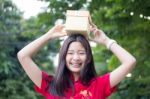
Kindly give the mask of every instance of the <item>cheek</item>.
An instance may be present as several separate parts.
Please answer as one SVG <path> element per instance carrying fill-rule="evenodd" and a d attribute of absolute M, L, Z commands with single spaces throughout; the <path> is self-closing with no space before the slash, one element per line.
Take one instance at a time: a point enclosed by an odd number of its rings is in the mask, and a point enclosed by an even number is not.
<path fill-rule="evenodd" d="M 82 57 L 82 60 L 85 62 L 87 58 L 86 54 L 85 56 Z"/>
<path fill-rule="evenodd" d="M 68 63 L 70 59 L 70 58 L 67 54 L 66 59 L 66 63 Z"/>

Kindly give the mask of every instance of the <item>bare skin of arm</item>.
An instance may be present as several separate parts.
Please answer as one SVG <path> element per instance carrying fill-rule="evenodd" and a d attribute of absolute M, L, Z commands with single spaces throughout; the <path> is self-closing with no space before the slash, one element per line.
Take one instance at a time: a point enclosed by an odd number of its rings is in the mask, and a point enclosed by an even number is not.
<path fill-rule="evenodd" d="M 64 27 L 63 25 L 59 25 L 55 26 L 46 33 L 37 39 L 33 41 L 27 45 L 17 53 L 17 56 L 20 63 L 23 68 L 29 77 L 34 83 L 36 85 L 40 88 L 41 87 L 42 75 L 42 71 L 40 69 L 32 59 L 32 56 L 35 54 L 45 45 L 51 40 L 57 38 L 57 37 L 61 37 L 66 35 L 66 33 L 67 32 L 63 31 Z"/>
<path fill-rule="evenodd" d="M 113 54 L 118 58 L 121 63 L 121 65 L 110 73 L 110 83 L 111 87 L 113 87 L 117 85 L 119 83 L 125 78 L 127 74 L 131 72 L 135 66 L 136 62 L 136 60 L 132 55 L 119 45 L 116 43 L 112 43 L 112 45 L 110 47 L 110 52 L 111 50 Z M 105 33 L 101 30 L 96 27 L 96 25 L 92 25 L 91 30 L 94 34 L 94 35 L 93 39 L 92 37 L 91 40 L 96 42 L 105 46 L 107 46 L 111 39 L 105 35 Z"/>

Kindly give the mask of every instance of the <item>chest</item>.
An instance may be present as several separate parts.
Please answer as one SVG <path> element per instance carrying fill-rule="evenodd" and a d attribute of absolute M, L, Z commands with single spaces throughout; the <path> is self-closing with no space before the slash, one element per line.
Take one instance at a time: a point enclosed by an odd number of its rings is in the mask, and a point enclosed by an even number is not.
<path fill-rule="evenodd" d="M 47 96 L 50 97 L 46 99 L 103 99 L 105 98 L 101 98 L 99 97 L 103 97 L 103 88 L 101 87 L 99 87 L 99 85 L 97 81 L 95 81 L 93 82 L 88 86 L 85 86 L 82 84 L 78 82 L 76 83 L 74 83 L 74 94 L 72 97 L 72 91 L 73 93 L 72 89 L 70 89 L 66 92 L 65 93 L 67 97 L 68 98 L 62 98 L 54 97 L 50 95 Z"/>

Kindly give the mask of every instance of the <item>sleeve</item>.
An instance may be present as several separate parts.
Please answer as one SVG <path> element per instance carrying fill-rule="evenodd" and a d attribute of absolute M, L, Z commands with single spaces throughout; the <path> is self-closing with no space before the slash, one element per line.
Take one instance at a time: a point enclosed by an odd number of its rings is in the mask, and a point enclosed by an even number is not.
<path fill-rule="evenodd" d="M 47 73 L 43 71 L 42 72 L 42 77 L 41 88 L 37 87 L 39 86 L 34 85 L 34 87 L 35 91 L 39 93 L 44 96 L 46 96 L 47 92 L 46 88 L 47 89 L 48 88 L 50 80 L 52 79 L 52 76 L 49 76 L 48 73 Z"/>
<path fill-rule="evenodd" d="M 103 86 L 104 93 L 106 97 L 110 96 L 112 93 L 116 92 L 117 88 L 117 86 L 115 86 L 111 88 L 110 83 L 110 73 L 108 73 L 100 77 L 101 78 L 100 81 Z"/>

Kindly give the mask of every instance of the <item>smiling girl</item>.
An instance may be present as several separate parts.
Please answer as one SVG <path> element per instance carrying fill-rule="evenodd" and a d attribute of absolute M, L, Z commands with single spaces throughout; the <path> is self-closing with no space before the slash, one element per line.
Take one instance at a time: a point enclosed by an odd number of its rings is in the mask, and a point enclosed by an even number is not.
<path fill-rule="evenodd" d="M 46 99 L 105 99 L 109 96 L 114 92 L 116 91 L 116 87 L 135 66 L 136 61 L 134 57 L 128 52 L 119 45 L 118 45 L 116 41 L 111 39 L 105 35 L 105 33 L 94 25 L 91 26 L 91 31 L 94 35 L 91 39 L 91 40 L 97 42 L 95 43 L 101 44 L 105 46 L 118 58 L 121 63 L 120 66 L 113 71 L 109 73 L 100 76 L 96 74 L 96 70 L 95 72 L 93 57 L 90 45 L 89 46 L 89 41 L 84 36 L 77 33 L 68 37 L 64 42 L 60 50 L 59 55 L 59 62 L 57 70 L 54 77 L 41 70 L 32 59 L 32 56 L 47 43 L 52 40 L 59 37 L 66 36 L 66 31 L 63 31 L 65 27 L 62 25 L 56 25 L 46 33 L 26 46 L 21 50 L 18 53 L 18 58 L 23 68 L 35 85 L 35 91 L 43 95 Z"/>

